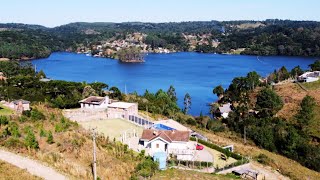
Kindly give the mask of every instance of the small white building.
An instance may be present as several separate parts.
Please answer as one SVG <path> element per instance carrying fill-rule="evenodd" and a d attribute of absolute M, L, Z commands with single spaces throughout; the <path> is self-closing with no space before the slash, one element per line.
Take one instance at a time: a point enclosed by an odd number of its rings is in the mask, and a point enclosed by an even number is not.
<path fill-rule="evenodd" d="M 106 108 L 108 107 L 109 103 L 109 98 L 108 96 L 104 97 L 95 96 L 91 96 L 87 98 L 80 101 L 79 102 L 81 106 L 81 108 L 93 109 Z"/>
<path fill-rule="evenodd" d="M 92 110 L 95 109 L 104 109 L 106 110 L 106 114 L 108 119 L 118 118 L 125 119 L 129 119 L 129 115 L 136 116 L 138 115 L 138 104 L 136 103 L 118 102 L 111 99 L 110 100 L 108 96 L 103 97 L 95 96 L 91 96 L 87 98 L 80 101 L 79 102 L 81 106 L 82 109 Z"/>
<path fill-rule="evenodd" d="M 129 115 L 137 116 L 138 114 L 138 104 L 136 103 L 118 102 L 114 102 L 110 104 L 108 104 L 107 111 L 107 117 L 110 118 L 116 118 L 129 119 Z"/>
<path fill-rule="evenodd" d="M 195 152 L 194 148 L 190 147 L 189 140 L 190 136 L 190 132 L 189 131 L 165 130 L 159 130 L 145 129 L 140 139 L 140 144 L 144 146 L 152 157 L 153 153 L 160 152 L 166 152 L 168 156 L 169 154 L 178 156 L 177 157 L 177 159 L 184 160 L 192 160 L 194 157 L 194 152 Z"/>
<path fill-rule="evenodd" d="M 21 100 L 12 101 L 14 102 L 10 103 L 10 106 L 15 110 L 18 112 L 22 112 L 25 111 L 30 110 L 30 102 L 25 100 L 19 99 Z"/>
<path fill-rule="evenodd" d="M 0 82 L 1 80 L 6 81 L 7 79 L 2 71 L 1 73 L 0 71 Z"/>
<path fill-rule="evenodd" d="M 318 81 L 320 77 L 320 71 L 315 71 L 311 72 L 307 72 L 303 74 L 298 77 L 298 81 L 303 82 L 311 82 Z"/>
<path fill-rule="evenodd" d="M 231 104 L 229 103 L 225 104 L 222 105 L 224 106 L 219 107 L 219 111 L 220 111 L 222 117 L 224 118 L 228 118 L 229 114 L 232 110 L 231 108 Z"/>

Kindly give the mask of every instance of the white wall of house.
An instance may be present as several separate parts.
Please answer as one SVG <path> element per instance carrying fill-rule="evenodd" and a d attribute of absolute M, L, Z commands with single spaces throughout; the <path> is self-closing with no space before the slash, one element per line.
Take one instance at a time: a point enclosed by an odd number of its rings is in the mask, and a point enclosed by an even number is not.
<path fill-rule="evenodd" d="M 194 149 L 193 149 L 189 146 L 187 142 L 173 142 L 169 143 L 165 141 L 160 138 L 159 138 L 150 142 L 146 141 L 143 142 L 144 147 L 148 149 L 152 156 L 153 153 L 161 151 L 161 152 L 168 152 L 170 154 L 177 155 L 177 159 L 182 160 L 192 160 L 194 155 L 193 156 Z M 167 145 L 167 151 L 166 150 L 166 143 Z"/>
<path fill-rule="evenodd" d="M 129 119 L 127 110 L 125 109 L 120 108 L 108 107 L 107 110 L 107 117 L 110 119 L 116 118 L 125 119 Z"/>
<path fill-rule="evenodd" d="M 132 105 L 132 106 L 128 108 L 128 114 L 132 115 L 136 115 L 134 116 L 138 115 L 138 104 L 134 104 L 136 105 Z"/>
<path fill-rule="evenodd" d="M 178 160 L 187 161 L 192 161 L 193 159 L 193 155 L 191 154 L 178 154 L 177 157 Z"/>
<path fill-rule="evenodd" d="M 30 104 L 22 104 L 23 109 L 21 110 L 24 111 L 30 110 Z M 11 103 L 13 104 L 9 106 L 13 108 L 11 109 L 18 110 L 19 106 L 15 104 Z"/>
<path fill-rule="evenodd" d="M 172 150 L 177 149 L 181 149 L 179 150 L 184 149 L 188 149 L 188 147 L 187 142 L 173 142 L 169 144 L 168 147 L 169 151 Z"/>
<path fill-rule="evenodd" d="M 167 143 L 160 139 L 156 139 L 156 140 L 150 142 L 151 146 L 151 149 L 153 153 L 156 152 L 166 152 L 165 146 Z"/>
<path fill-rule="evenodd" d="M 314 82 L 319 80 L 319 78 L 313 77 L 307 77 L 305 80 L 305 82 Z"/>
<path fill-rule="evenodd" d="M 95 105 L 97 104 L 89 104 L 81 102 L 81 104 L 80 102 L 81 108 L 92 109 L 107 108 L 108 106 L 108 100 L 104 100 L 101 104 Z"/>
<path fill-rule="evenodd" d="M 138 114 L 138 105 L 136 104 L 133 105 L 127 108 L 113 107 L 112 106 L 108 107 L 108 112 L 107 110 L 108 118 L 114 118 L 129 119 L 129 115 L 132 115 L 137 116 Z"/>
<path fill-rule="evenodd" d="M 229 114 L 230 113 L 225 112 L 220 115 L 224 118 L 228 118 Z"/>

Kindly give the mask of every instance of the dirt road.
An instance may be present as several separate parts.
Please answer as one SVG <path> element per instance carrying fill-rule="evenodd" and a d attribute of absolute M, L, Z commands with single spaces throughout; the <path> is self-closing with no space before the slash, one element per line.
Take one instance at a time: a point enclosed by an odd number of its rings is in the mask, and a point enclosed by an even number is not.
<path fill-rule="evenodd" d="M 22 169 L 25 169 L 31 174 L 47 180 L 63 180 L 67 179 L 67 177 L 59 173 L 53 169 L 43 165 L 36 161 L 10 152 L 6 151 L 0 149 L 0 159 L 11 164 L 16 166 Z"/>

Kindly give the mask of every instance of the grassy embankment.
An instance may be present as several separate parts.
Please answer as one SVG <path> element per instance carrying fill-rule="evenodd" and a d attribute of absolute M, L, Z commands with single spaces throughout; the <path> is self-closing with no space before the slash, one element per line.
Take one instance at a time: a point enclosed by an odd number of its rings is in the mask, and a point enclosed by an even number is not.
<path fill-rule="evenodd" d="M 14 180 L 18 179 L 33 180 L 40 180 L 41 178 L 34 176 L 29 173 L 25 170 L 19 168 L 8 163 L 1 161 L 0 162 L 0 180 Z"/>
<path fill-rule="evenodd" d="M 233 144 L 236 152 L 249 157 L 256 159 L 259 155 L 263 154 L 267 156 L 265 164 L 272 167 L 274 171 L 278 169 L 281 173 L 293 179 L 320 179 L 320 173 L 309 169 L 301 165 L 297 162 L 285 157 L 260 148 L 256 146 L 250 141 L 246 144 L 243 143 L 243 139 L 236 134 L 231 132 L 214 133 L 207 131 L 202 131 L 212 142 L 223 146 Z M 313 83 L 306 83 L 302 84 L 309 90 L 307 91 L 304 90 L 296 84 L 291 83 L 275 86 L 274 88 L 277 94 L 281 96 L 284 102 L 284 107 L 279 111 L 277 115 L 283 118 L 288 121 L 294 121 L 294 115 L 298 112 L 300 103 L 305 96 L 309 95 L 315 98 L 317 105 L 316 117 L 311 124 L 309 129 L 311 134 L 316 137 L 320 137 L 320 87 L 318 86 L 319 82 L 315 82 Z M 253 93 L 257 94 L 258 92 Z"/>
<path fill-rule="evenodd" d="M 0 115 L 10 115 L 14 113 L 14 111 L 6 107 L 1 104 L 0 105 Z"/>
<path fill-rule="evenodd" d="M 291 83 L 278 86 L 275 86 L 275 91 L 281 96 L 284 101 L 284 106 L 277 115 L 289 121 L 294 122 L 294 115 L 298 112 L 300 104 L 301 103 L 303 98 L 307 95 L 312 96 L 315 100 L 317 104 L 315 112 L 315 116 L 314 120 L 310 123 L 308 130 L 310 135 L 316 137 L 320 139 L 320 81 L 316 81 L 318 82 L 307 83 L 303 83 L 302 86 L 309 90 L 307 91 L 303 90 L 299 85 Z"/>

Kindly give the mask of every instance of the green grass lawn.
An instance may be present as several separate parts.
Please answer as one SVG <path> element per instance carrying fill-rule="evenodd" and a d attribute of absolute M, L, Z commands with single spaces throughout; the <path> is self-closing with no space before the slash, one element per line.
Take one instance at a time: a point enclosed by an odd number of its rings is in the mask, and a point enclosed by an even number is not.
<path fill-rule="evenodd" d="M 320 80 L 318 80 L 318 81 L 306 83 L 301 84 L 308 89 L 311 90 L 319 89 L 320 87 Z"/>
<path fill-rule="evenodd" d="M 97 127 L 97 131 L 100 133 L 102 133 L 106 136 L 109 136 L 110 139 L 116 138 L 116 140 L 120 140 L 120 134 L 127 130 L 130 130 L 132 133 L 134 128 L 135 129 L 139 138 L 142 134 L 143 128 L 138 126 L 131 123 L 126 120 L 118 119 L 109 119 L 107 120 L 100 120 L 84 122 L 80 122 L 79 124 L 83 126 L 86 129 L 94 128 Z"/>
<path fill-rule="evenodd" d="M 14 111 L 0 104 L 0 115 L 10 115 L 14 113 Z"/>

